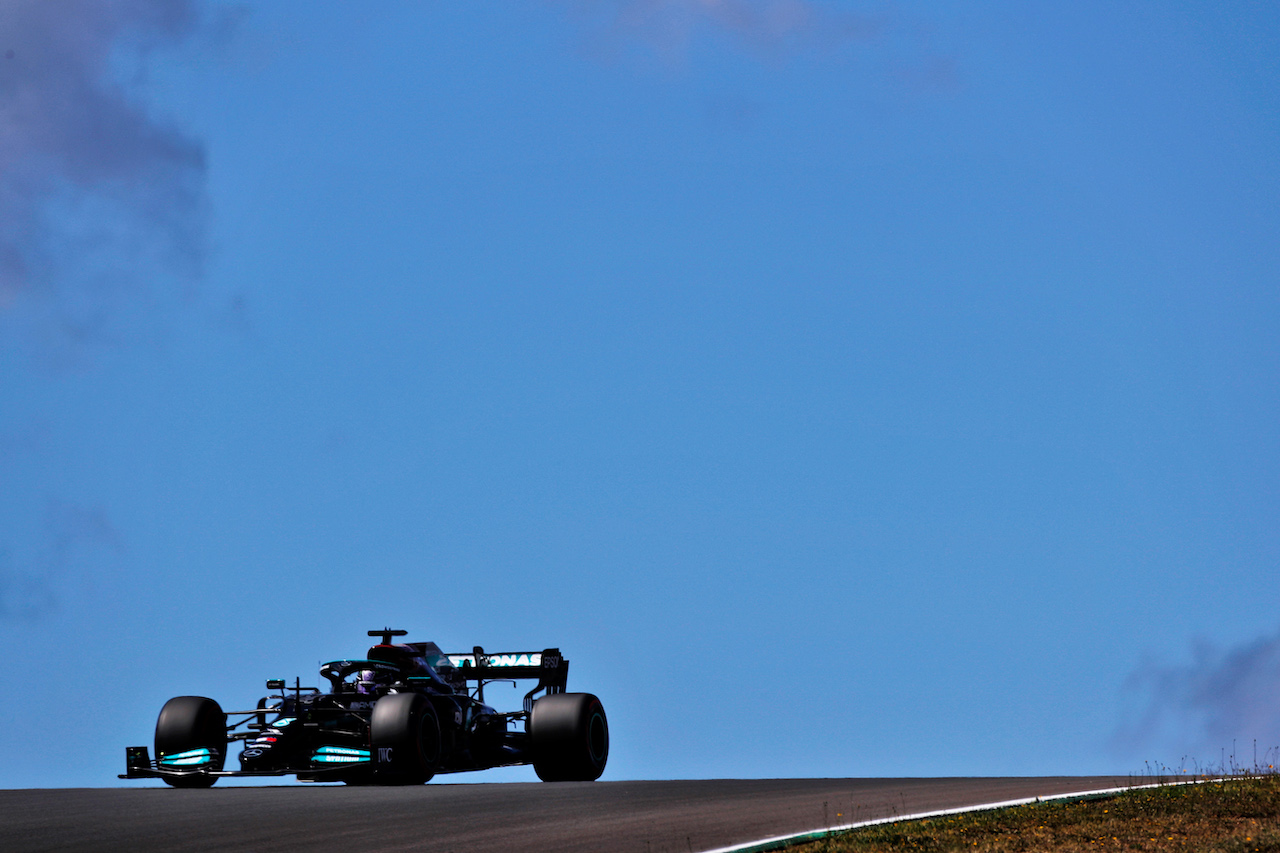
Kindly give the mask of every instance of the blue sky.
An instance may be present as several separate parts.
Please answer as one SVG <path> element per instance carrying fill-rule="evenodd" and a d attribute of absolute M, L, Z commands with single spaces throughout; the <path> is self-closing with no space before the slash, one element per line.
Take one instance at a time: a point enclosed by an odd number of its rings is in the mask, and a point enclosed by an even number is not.
<path fill-rule="evenodd" d="M 879 4 L 720 0 L 511 3 L 95 3 L 66 16 L 23 0 L 0 21 L 0 343 L 0 635 L 14 660 L 0 787 L 114 785 L 125 745 L 149 742 L 157 709 L 173 694 L 211 695 L 228 707 L 254 704 L 267 677 L 314 677 L 318 661 L 359 653 L 369 627 L 398 626 L 451 650 L 561 647 L 572 662 L 569 686 L 601 695 L 614 731 L 608 778 L 1126 774 L 1149 760 L 1171 764 L 1280 745 L 1278 346 L 1280 342 L 1280 13 L 1266 3 Z M 453 781 L 534 779 L 522 768 Z"/>

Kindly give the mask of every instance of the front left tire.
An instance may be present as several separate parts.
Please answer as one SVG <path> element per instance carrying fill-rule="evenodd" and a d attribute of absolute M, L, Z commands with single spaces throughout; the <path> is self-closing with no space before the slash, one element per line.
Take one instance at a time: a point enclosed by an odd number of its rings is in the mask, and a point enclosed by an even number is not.
<path fill-rule="evenodd" d="M 226 716 L 216 701 L 205 697 L 183 696 L 170 699 L 163 707 L 157 720 L 155 735 L 155 749 L 158 761 L 162 767 L 178 770 L 222 770 L 227 750 Z M 171 786 L 181 788 L 208 788 L 216 782 L 217 777 L 201 774 L 162 778 Z"/>

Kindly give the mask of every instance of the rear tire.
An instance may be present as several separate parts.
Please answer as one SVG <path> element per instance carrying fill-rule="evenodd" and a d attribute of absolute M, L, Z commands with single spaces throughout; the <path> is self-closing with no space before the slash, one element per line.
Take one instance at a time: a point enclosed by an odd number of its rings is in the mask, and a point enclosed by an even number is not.
<path fill-rule="evenodd" d="M 441 738 L 437 716 L 431 703 L 421 694 L 389 694 L 378 700 L 374 707 L 370 722 L 371 746 L 375 780 L 378 784 L 393 785 L 423 784 L 432 778 L 441 760 Z"/>
<path fill-rule="evenodd" d="M 171 769 L 188 767 L 213 770 L 222 770 L 227 750 L 226 716 L 216 701 L 203 697 L 183 696 L 171 699 L 163 706 L 157 721 L 155 735 L 155 748 L 158 762 L 163 763 L 166 756 L 202 749 L 209 750 L 209 761 L 196 765 L 173 765 Z M 193 775 L 180 777 L 162 777 L 169 786 L 181 788 L 208 788 L 216 782 L 217 777 L 204 775 Z"/>
<path fill-rule="evenodd" d="M 595 695 L 584 693 L 564 693 L 545 696 L 534 703 L 529 724 L 535 772 L 542 781 L 594 781 L 600 777 L 607 763 L 609 742 L 607 718 L 601 702 Z"/>

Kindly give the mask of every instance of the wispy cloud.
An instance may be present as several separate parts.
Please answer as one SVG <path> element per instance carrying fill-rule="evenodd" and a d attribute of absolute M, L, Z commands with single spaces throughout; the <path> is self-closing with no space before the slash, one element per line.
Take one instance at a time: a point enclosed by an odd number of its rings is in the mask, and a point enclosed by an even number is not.
<path fill-rule="evenodd" d="M 1190 664 L 1165 665 L 1149 661 L 1131 675 L 1126 686 L 1130 697 L 1137 700 L 1135 709 L 1116 734 L 1113 745 L 1122 753 L 1133 753 L 1143 749 L 1160 749 L 1199 756 L 1203 765 L 1206 759 L 1216 764 L 1222 749 L 1231 749 L 1234 741 L 1241 752 L 1256 739 L 1260 755 L 1280 744 L 1280 632 L 1224 650 L 1202 643 L 1195 648 Z M 1237 763 L 1248 764 L 1253 758 L 1236 756 Z"/>
<path fill-rule="evenodd" d="M 11 620 L 27 620 L 37 618 L 54 609 L 57 600 L 51 579 L 29 570 L 25 571 L 15 565 L 11 555 L 7 550 L 0 549 L 0 619 Z"/>
<path fill-rule="evenodd" d="M 46 502 L 37 551 L 24 563 L 15 560 L 7 549 L 0 548 L 0 619 L 35 619 L 57 608 L 61 596 L 60 588 L 76 569 L 96 551 L 124 551 L 123 541 L 112 524 L 104 508 L 73 503 L 57 499 L 50 499 Z"/>
<path fill-rule="evenodd" d="M 188 37 L 199 24 L 196 6 L 188 0 L 8 0 L 0 5 L 0 308 L 23 309 L 26 324 L 71 343 L 95 335 L 127 296 L 143 290 L 138 273 L 162 272 L 186 281 L 197 275 L 203 261 L 205 152 L 200 142 L 152 115 L 118 79 L 123 61 Z"/>
<path fill-rule="evenodd" d="M 764 58 L 777 59 L 806 51 L 835 48 L 869 39 L 881 33 L 885 22 L 873 16 L 855 14 L 815 0 L 558 0 L 558 4 L 588 23 L 596 37 L 596 48 L 606 53 L 621 53 L 636 43 L 644 45 L 667 62 L 683 62 L 700 39 L 725 39 L 736 47 Z"/>

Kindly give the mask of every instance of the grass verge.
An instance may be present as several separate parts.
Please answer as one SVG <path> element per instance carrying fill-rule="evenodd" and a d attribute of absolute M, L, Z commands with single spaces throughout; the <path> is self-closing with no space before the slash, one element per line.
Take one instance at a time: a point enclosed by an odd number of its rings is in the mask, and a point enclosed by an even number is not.
<path fill-rule="evenodd" d="M 1090 800 L 1048 802 L 855 829 L 823 840 L 787 848 L 789 853 L 879 853 L 883 851 L 1063 851 L 1131 850 L 1253 852 L 1280 853 L 1280 776 L 1269 774 L 1131 791 Z"/>

